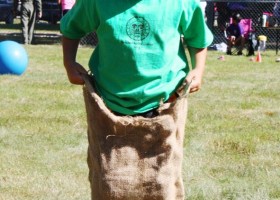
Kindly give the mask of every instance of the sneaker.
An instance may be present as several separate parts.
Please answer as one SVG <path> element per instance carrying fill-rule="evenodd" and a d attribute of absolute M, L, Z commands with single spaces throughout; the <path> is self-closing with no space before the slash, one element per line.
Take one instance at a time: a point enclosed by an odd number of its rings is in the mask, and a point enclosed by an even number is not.
<path fill-rule="evenodd" d="M 227 50 L 226 54 L 228 55 L 232 55 L 232 52 L 229 50 Z"/>
<path fill-rule="evenodd" d="M 242 51 L 238 51 L 237 55 L 243 55 Z"/>

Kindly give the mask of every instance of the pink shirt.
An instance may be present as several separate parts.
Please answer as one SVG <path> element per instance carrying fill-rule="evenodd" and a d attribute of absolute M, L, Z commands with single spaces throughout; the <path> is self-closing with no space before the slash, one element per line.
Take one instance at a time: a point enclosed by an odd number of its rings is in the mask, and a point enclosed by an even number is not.
<path fill-rule="evenodd" d="M 75 4 L 75 0 L 61 0 L 62 11 L 63 10 L 70 10 L 73 6 Z"/>

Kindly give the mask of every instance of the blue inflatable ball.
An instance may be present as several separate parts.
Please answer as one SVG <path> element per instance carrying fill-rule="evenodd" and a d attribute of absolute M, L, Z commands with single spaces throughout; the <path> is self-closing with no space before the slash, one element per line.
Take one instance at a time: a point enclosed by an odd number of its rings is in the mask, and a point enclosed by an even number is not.
<path fill-rule="evenodd" d="M 2 41 L 4 42 L 0 42 L 0 74 L 9 74 L 20 75 L 26 70 L 28 63 L 28 56 L 26 51 L 23 47 L 23 46 L 16 42 L 12 41 Z"/>

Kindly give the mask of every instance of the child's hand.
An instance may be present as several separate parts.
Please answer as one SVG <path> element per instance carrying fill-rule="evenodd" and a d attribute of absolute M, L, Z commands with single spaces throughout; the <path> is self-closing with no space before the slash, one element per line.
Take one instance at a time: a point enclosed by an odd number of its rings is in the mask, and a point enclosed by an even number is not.
<path fill-rule="evenodd" d="M 82 74 L 88 74 L 84 67 L 78 63 L 76 62 L 73 63 L 68 65 L 67 68 L 66 68 L 69 81 L 73 84 L 79 85 L 83 85 L 84 84 L 84 80 L 83 79 Z"/>
<path fill-rule="evenodd" d="M 190 90 L 189 88 L 190 93 L 196 92 L 196 91 L 200 90 L 202 83 L 202 78 L 203 74 L 200 70 L 196 69 L 194 69 L 190 71 L 185 80 L 186 83 L 189 84 L 190 84 Z"/>
<path fill-rule="evenodd" d="M 73 84 L 82 85 L 84 84 L 83 76 L 81 75 L 85 74 L 88 74 L 84 67 L 78 63 L 76 61 L 76 57 L 77 51 L 79 44 L 80 40 L 78 39 L 70 39 L 66 37 L 63 36 L 62 38 L 63 56 L 63 63 L 67 72 L 68 77 L 69 81 Z"/>

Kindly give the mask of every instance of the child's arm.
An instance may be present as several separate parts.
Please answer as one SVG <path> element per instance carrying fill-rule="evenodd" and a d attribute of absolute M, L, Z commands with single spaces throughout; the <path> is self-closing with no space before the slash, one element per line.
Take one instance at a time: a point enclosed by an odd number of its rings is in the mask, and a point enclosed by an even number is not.
<path fill-rule="evenodd" d="M 69 39 L 63 36 L 62 38 L 63 56 L 63 60 L 65 68 L 66 69 L 69 81 L 73 84 L 82 85 L 84 84 L 84 81 L 82 77 L 82 74 L 87 74 L 87 72 L 83 66 L 76 62 L 76 58 L 79 42 L 79 40 L 77 40 Z"/>
<path fill-rule="evenodd" d="M 190 88 L 190 93 L 198 91 L 201 87 L 202 83 L 202 79 L 205 68 L 205 65 L 207 53 L 207 48 L 197 49 L 199 48 L 188 47 L 189 52 L 191 60 L 192 68 L 192 69 L 187 76 L 185 80 L 187 83 L 187 84 L 191 83 Z"/>

